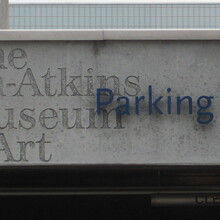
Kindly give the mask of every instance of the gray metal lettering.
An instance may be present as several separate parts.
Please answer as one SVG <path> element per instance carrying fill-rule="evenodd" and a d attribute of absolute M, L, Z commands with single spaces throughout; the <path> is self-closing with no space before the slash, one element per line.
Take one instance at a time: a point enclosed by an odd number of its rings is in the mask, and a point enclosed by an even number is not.
<path fill-rule="evenodd" d="M 93 85 L 93 76 L 85 76 L 83 77 L 87 78 L 87 92 L 85 96 L 95 96 L 94 92 L 92 91 L 94 90 Z"/>
<path fill-rule="evenodd" d="M 5 137 L 3 133 L 0 133 L 0 141 L 2 145 L 3 149 L 0 149 L 0 151 L 4 151 L 7 158 L 8 159 L 4 161 L 6 162 L 15 162 L 19 161 L 14 159 L 8 144 Z"/>
<path fill-rule="evenodd" d="M 44 158 L 46 157 L 45 154 L 45 144 L 47 143 L 51 143 L 50 141 L 46 141 L 45 139 L 45 135 L 43 132 L 41 140 L 36 142 L 37 143 L 39 143 L 39 157 L 41 161 L 45 162 L 49 162 L 51 160 L 52 156 L 50 153 L 49 159 Z"/>
<path fill-rule="evenodd" d="M 0 79 L 0 96 L 7 96 L 4 94 L 3 87 L 3 80 L 1 76 Z"/>
<path fill-rule="evenodd" d="M 124 90 L 124 94 L 130 96 L 137 96 L 141 89 L 140 90 L 139 81 L 139 75 L 138 77 L 134 76 L 130 76 L 126 78 L 125 81 L 125 85 L 130 88 L 132 88 L 135 92 L 133 94 L 129 93 L 127 89 L 125 87 Z M 131 78 L 136 79 L 136 83 L 130 80 L 133 79 Z"/>
<path fill-rule="evenodd" d="M 82 109 L 80 108 L 76 108 L 78 109 L 73 109 L 73 111 L 76 111 L 76 116 L 75 123 L 71 126 L 69 126 L 69 122 L 68 109 L 58 109 L 61 110 L 62 114 L 62 123 L 63 127 L 67 129 L 71 129 L 75 127 L 75 128 L 80 129 L 84 129 L 84 128 L 81 123 L 82 117 Z"/>
<path fill-rule="evenodd" d="M 97 111 L 93 108 L 87 108 L 86 110 L 90 111 L 89 112 L 89 127 L 88 125 L 87 129 L 97 129 L 96 125 L 96 121 Z M 108 111 L 104 109 L 101 110 L 103 115 L 103 123 L 101 128 L 112 128 L 110 127 L 109 126 L 109 116 L 112 111 L 115 112 L 114 110 L 115 110 L 114 108 Z M 115 114 L 116 120 L 116 127 L 115 125 L 114 129 L 122 129 L 124 128 L 122 124 L 122 116 L 120 115 Z"/>
<path fill-rule="evenodd" d="M 33 113 L 34 111 L 34 109 L 30 109 L 27 108 L 23 109 L 20 113 L 21 120 L 22 119 L 25 121 L 30 123 L 30 126 L 29 127 L 25 127 L 19 119 L 19 128 L 23 128 L 28 130 L 33 128 L 35 126 L 36 122 L 34 118 L 26 114 L 25 111 L 29 111 Z"/>
<path fill-rule="evenodd" d="M 114 76 L 107 77 L 105 76 L 98 76 L 96 77 L 100 78 L 100 88 L 107 88 L 107 83 L 109 79 L 113 79 L 113 85 L 114 95 L 121 96 L 120 91 L 120 82 L 118 77 Z"/>
<path fill-rule="evenodd" d="M 80 78 L 81 80 L 81 76 L 69 76 L 73 79 L 68 83 L 67 84 L 66 68 L 57 68 L 61 70 L 61 94 L 60 92 L 59 96 L 70 96 L 67 93 L 67 88 L 70 88 L 72 92 L 71 96 L 82 96 L 82 94 L 80 94 L 80 93 L 77 89 L 74 83 L 73 83 L 76 79 Z"/>
<path fill-rule="evenodd" d="M 45 94 L 48 96 L 55 96 L 57 92 L 57 90 L 55 90 L 55 91 L 52 95 L 51 90 L 51 78 L 56 78 L 56 76 L 51 76 L 50 73 L 50 68 L 48 68 L 47 74 L 41 77 L 41 78 L 45 78 Z"/>
<path fill-rule="evenodd" d="M 26 146 L 29 145 L 30 147 L 34 147 L 35 145 L 36 144 L 32 141 L 25 142 L 21 141 L 22 142 L 16 142 L 20 144 L 20 161 L 24 161 L 28 162 L 28 160 L 26 158 Z"/>
<path fill-rule="evenodd" d="M 115 112 L 115 108 L 112 108 L 114 109 L 110 109 L 108 112 L 106 109 L 102 109 L 103 117 L 103 126 L 100 128 L 109 129 L 112 127 L 109 127 L 109 117 L 110 113 L 114 112 L 116 117 L 116 127 L 113 128 L 116 129 L 125 128 L 122 125 L 122 123 L 121 116 L 118 115 L 117 117 L 117 114 Z"/>
<path fill-rule="evenodd" d="M 14 109 L 4 109 L 8 111 L 8 119 L 7 123 L 4 127 L 0 127 L 0 129 L 6 129 L 4 128 L 8 127 L 8 129 L 17 129 L 14 125 Z"/>
<path fill-rule="evenodd" d="M 46 119 L 53 119 L 58 117 L 57 113 L 54 109 L 50 108 L 48 108 L 44 110 L 40 113 L 39 117 L 39 121 L 42 126 L 43 127 L 47 129 L 53 129 L 57 126 L 58 122 L 57 120 L 54 125 L 48 126 L 46 123 Z M 48 112 L 52 114 L 48 116 L 46 114 Z"/>
<path fill-rule="evenodd" d="M 88 125 L 87 129 L 97 129 L 96 125 L 95 124 L 96 120 L 95 119 L 96 114 L 97 116 L 97 111 L 93 108 L 87 108 L 86 110 L 90 111 L 89 112 L 89 127 Z"/>
<path fill-rule="evenodd" d="M 21 66 L 19 66 L 15 65 L 15 61 L 16 59 L 20 59 L 27 58 L 26 52 L 22 49 L 21 48 L 17 48 L 13 50 L 9 53 L 8 60 L 10 66 L 15 68 L 16 69 L 21 69 L 25 67 L 27 63 L 27 61 L 24 62 L 22 66 L 22 63 Z M 19 55 L 15 55 L 16 52 L 16 54 L 19 53 Z"/>
<path fill-rule="evenodd" d="M 1 48 L 0 50 L 0 69 L 7 69 L 7 67 L 5 67 L 4 62 L 4 52 Z"/>
<path fill-rule="evenodd" d="M 26 72 L 25 73 L 19 88 L 16 94 L 12 95 L 15 96 L 24 96 L 21 94 L 21 90 L 24 85 L 26 85 L 31 86 L 34 92 L 35 93 L 31 96 L 43 96 L 40 91 L 37 84 L 33 74 L 30 68 L 27 68 Z M 24 83 L 24 82 L 26 78 L 26 75 L 29 81 L 29 83 Z"/>
<path fill-rule="evenodd" d="M 126 127 L 123 127 L 122 122 L 122 116 L 117 114 L 116 115 L 116 127 L 115 125 L 114 129 L 123 129 Z"/>

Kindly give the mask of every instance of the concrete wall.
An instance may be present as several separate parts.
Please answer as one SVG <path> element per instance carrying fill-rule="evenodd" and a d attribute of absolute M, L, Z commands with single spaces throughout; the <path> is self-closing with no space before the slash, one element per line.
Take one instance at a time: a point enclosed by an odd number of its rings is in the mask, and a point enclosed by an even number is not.
<path fill-rule="evenodd" d="M 8 0 L 0 0 L 0 29 L 8 29 L 9 25 L 8 10 Z"/>
<path fill-rule="evenodd" d="M 0 60 L 1 64 L 0 75 L 0 150 L 0 165 L 63 164 L 220 164 L 219 134 L 220 130 L 219 102 L 220 86 L 219 60 L 220 54 L 220 41 L 211 39 L 201 40 L 139 40 L 121 40 L 53 41 L 7 41 L 3 39 L 0 43 Z M 103 112 L 99 115 L 95 114 L 97 107 L 97 88 L 107 87 L 115 93 L 114 100 L 110 106 L 103 106 Z M 211 105 L 205 112 L 211 112 L 214 116 L 213 120 L 206 124 L 198 123 L 198 98 L 202 96 L 210 97 Z M 116 103 L 119 96 L 126 96 L 130 102 L 130 115 L 116 116 L 114 109 L 108 118 L 105 112 L 125 102 Z M 189 95 L 192 99 L 192 114 L 188 114 L 189 104 L 185 100 L 181 105 L 181 114 L 177 115 L 177 97 L 183 97 Z M 152 98 L 154 102 L 158 97 L 163 96 L 158 102 L 158 108 L 164 113 L 159 115 L 159 111 L 153 106 L 153 113 L 149 114 L 150 85 L 152 89 Z M 135 113 L 135 96 L 145 96 L 144 100 L 140 101 L 140 116 Z M 207 105 L 207 100 L 202 99 L 201 106 Z M 208 120 L 209 116 L 199 118 L 204 122 Z M 170 96 L 171 109 L 167 109 Z M 102 102 L 110 97 L 102 96 Z M 19 38 L 19 33 L 13 36 Z"/>

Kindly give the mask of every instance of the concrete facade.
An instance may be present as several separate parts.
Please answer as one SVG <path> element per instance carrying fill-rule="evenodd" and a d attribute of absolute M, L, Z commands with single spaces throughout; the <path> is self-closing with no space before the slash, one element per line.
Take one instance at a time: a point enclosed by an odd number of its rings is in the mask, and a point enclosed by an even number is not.
<path fill-rule="evenodd" d="M 9 165 L 88 164 L 142 164 L 146 165 L 159 164 L 220 164 L 219 137 L 220 126 L 219 109 L 220 80 L 219 69 L 220 44 L 217 38 L 219 32 L 209 32 L 207 36 L 197 33 L 204 40 L 193 40 L 197 36 L 188 34 L 188 40 L 178 39 L 182 33 L 176 34 L 176 41 L 171 31 L 165 38 L 162 31 L 157 33 L 160 39 L 152 40 L 151 32 L 140 32 L 129 39 L 129 34 L 124 33 L 127 40 L 120 39 L 120 32 L 116 33 L 117 39 L 112 38 L 114 31 L 110 32 L 98 31 L 90 33 L 91 40 L 84 32 L 69 33 L 59 40 L 54 37 L 52 32 L 43 32 L 38 38 L 43 41 L 37 41 L 37 36 L 20 32 L 15 33 L 8 31 L 1 33 L 0 52 L 0 96 L 1 100 L 0 113 L 0 165 L 5 166 Z M 198 123 L 198 99 L 203 96 L 212 97 L 210 107 L 203 112 L 211 112 L 215 118 L 206 124 Z M 97 92 L 98 88 L 109 88 L 116 94 L 110 106 L 104 106 L 101 114 L 97 116 Z M 117 102 L 117 97 L 126 96 L 129 100 L 129 109 L 130 115 L 117 116 L 113 109 L 108 117 L 107 112 L 125 102 Z M 162 99 L 158 101 L 158 107 L 164 114 L 160 114 L 154 106 L 153 111 L 149 115 L 149 85 L 152 89 L 152 97 L 154 101 L 162 95 Z M 181 105 L 181 114 L 177 114 L 177 97 L 191 96 L 192 100 L 192 114 L 189 114 L 189 103 L 184 101 Z M 135 96 L 145 96 L 145 100 L 140 100 L 139 110 L 140 115 L 136 114 Z M 208 100 L 201 100 L 201 106 L 207 105 Z M 101 96 L 105 101 L 108 97 Z M 80 33 L 83 38 L 79 40 Z M 168 107 L 170 101 L 170 114 Z M 47 35 L 47 39 L 41 37 Z"/>

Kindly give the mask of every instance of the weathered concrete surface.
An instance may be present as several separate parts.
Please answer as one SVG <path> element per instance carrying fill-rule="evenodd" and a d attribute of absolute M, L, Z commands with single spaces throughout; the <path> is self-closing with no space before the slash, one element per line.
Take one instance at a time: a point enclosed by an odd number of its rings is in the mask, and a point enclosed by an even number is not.
<path fill-rule="evenodd" d="M 111 29 L 76 29 L 72 30 L 68 29 L 32 29 L 28 30 L 24 29 L 6 29 L 4 30 L 0 30 L 0 41 L 62 41 L 68 41 L 77 40 L 81 41 L 83 40 L 88 41 L 95 40 L 99 41 L 102 40 L 220 40 L 220 29 L 147 29 Z"/>
<path fill-rule="evenodd" d="M 219 113 L 220 103 L 219 99 L 220 89 L 220 41 L 99 41 L 64 41 L 62 42 L 1 42 L 0 97 L 1 101 L 0 110 L 0 165 L 63 164 L 220 164 L 220 120 Z M 130 98 L 130 115 L 122 116 L 122 122 L 116 120 L 115 112 L 110 116 L 108 124 L 103 119 L 103 115 L 94 115 L 96 108 L 96 89 L 105 84 L 105 77 L 115 76 L 116 86 L 113 86 L 113 80 L 108 80 L 107 87 Z M 134 95 L 145 96 L 147 102 L 149 85 L 153 86 L 153 97 L 164 96 L 159 106 L 165 112 L 167 108 L 165 99 L 168 95 L 167 88 L 172 88 L 170 94 L 173 104 L 172 109 L 173 113 L 160 115 L 158 113 L 148 114 L 148 108 L 142 102 L 139 116 L 135 114 Z M 215 115 L 213 121 L 206 125 L 202 125 L 197 122 L 197 98 L 203 96 L 214 96 L 211 107 L 207 110 Z M 176 96 L 191 96 L 193 101 L 193 114 L 189 115 L 187 111 L 187 105 L 182 110 L 181 116 L 176 114 Z M 119 89 L 116 85 L 119 79 Z M 113 108 L 116 102 L 114 98 Z"/>
<path fill-rule="evenodd" d="M 8 0 L 0 0 L 0 29 L 8 29 L 9 27 L 8 11 Z"/>

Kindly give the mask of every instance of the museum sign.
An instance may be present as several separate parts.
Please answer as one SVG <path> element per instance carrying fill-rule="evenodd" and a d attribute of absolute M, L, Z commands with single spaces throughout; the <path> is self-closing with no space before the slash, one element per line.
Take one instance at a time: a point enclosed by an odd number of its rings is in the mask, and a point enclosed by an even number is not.
<path fill-rule="evenodd" d="M 4 165 L 67 164 L 167 164 L 220 164 L 219 136 L 220 128 L 219 110 L 220 106 L 219 96 L 220 92 L 220 43 L 215 41 L 139 41 L 132 41 L 1 41 L 0 47 L 0 165 Z"/>

